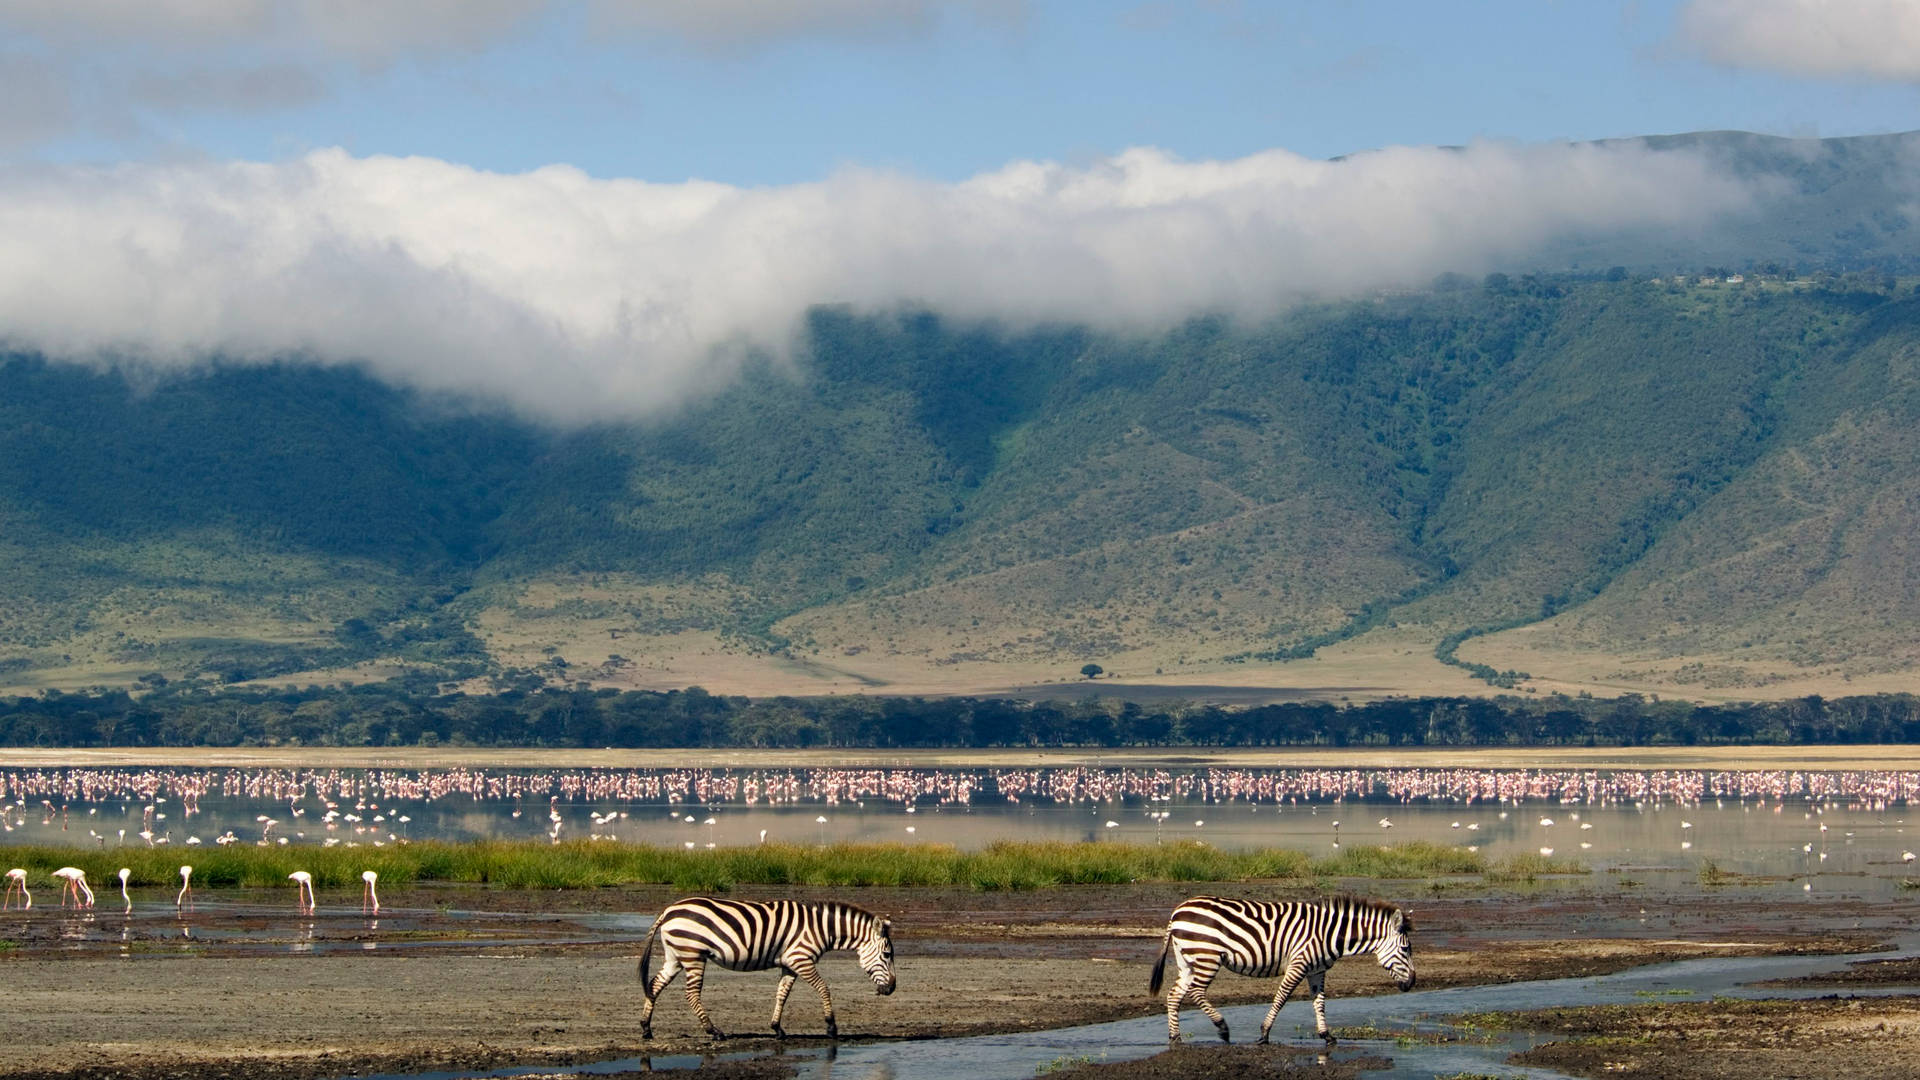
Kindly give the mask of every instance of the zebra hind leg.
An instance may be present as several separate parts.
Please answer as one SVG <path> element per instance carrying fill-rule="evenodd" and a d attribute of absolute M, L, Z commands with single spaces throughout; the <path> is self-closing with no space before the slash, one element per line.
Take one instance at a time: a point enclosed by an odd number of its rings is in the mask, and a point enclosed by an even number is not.
<path fill-rule="evenodd" d="M 661 971 L 652 977 L 651 982 L 642 985 L 644 1000 L 641 1016 L 642 1040 L 652 1039 L 652 1019 L 658 998 L 680 969 L 681 963 L 670 948 L 665 951 L 665 961 Z"/>
<path fill-rule="evenodd" d="M 1199 1006 L 1215 1026 L 1222 1042 L 1231 1042 L 1227 1018 L 1206 998 L 1206 991 L 1213 977 L 1217 974 L 1221 959 L 1218 955 L 1202 953 L 1189 959 L 1182 955 L 1182 971 L 1168 997 L 1169 1035 L 1170 1044 L 1178 1044 L 1178 1012 L 1181 1004 L 1190 1001 Z"/>
<path fill-rule="evenodd" d="M 783 973 L 776 992 L 771 1027 L 776 1037 L 785 1038 L 786 1034 L 782 1024 L 782 1018 L 785 1006 L 797 976 L 791 969 L 783 968 Z"/>
<path fill-rule="evenodd" d="M 704 960 L 692 960 L 684 963 L 685 973 L 685 992 L 692 1010 L 709 1036 L 716 1040 L 725 1038 L 724 1033 L 715 1026 L 700 997 L 704 972 Z"/>

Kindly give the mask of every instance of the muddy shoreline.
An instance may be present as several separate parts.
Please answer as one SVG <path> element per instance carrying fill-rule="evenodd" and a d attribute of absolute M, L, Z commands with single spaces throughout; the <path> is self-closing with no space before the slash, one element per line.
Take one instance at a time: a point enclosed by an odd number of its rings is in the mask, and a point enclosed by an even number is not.
<path fill-rule="evenodd" d="M 541 892 L 474 887 L 395 891 L 379 919 L 362 916 L 341 897 L 322 896 L 321 915 L 298 919 L 270 894 L 216 894 L 187 916 L 140 895 L 131 917 L 105 906 L 85 916 L 44 909 L 0 913 L 0 978 L 5 979 L 9 1037 L 0 1077 L 229 1077 L 235 1080 L 312 1080 L 343 1075 L 571 1064 L 628 1057 L 776 1052 L 780 1043 L 764 1037 L 775 979 L 766 973 L 711 972 L 705 998 L 720 1026 L 741 1036 L 716 1045 L 698 1031 L 677 985 L 661 1000 L 651 1043 L 638 1039 L 636 964 L 642 930 L 632 915 L 655 911 L 674 895 L 657 887 Z M 752 890 L 750 895 L 847 896 L 896 920 L 900 991 L 888 999 L 869 993 L 850 956 L 838 953 L 823 963 L 845 1039 L 907 1040 L 1051 1028 L 1160 1013 L 1145 984 L 1165 913 L 1193 888 L 1145 883 L 988 894 L 954 889 Z M 1837 900 L 1809 903 L 1728 890 L 1630 896 L 1598 890 L 1425 896 L 1411 883 L 1369 886 L 1417 911 L 1416 959 L 1423 988 L 1585 975 L 1692 956 L 1866 951 L 1916 928 L 1916 905 Z M 1341 997 L 1393 991 L 1386 974 L 1350 959 L 1329 974 L 1329 1018 L 1338 1026 Z M 802 987 L 789 1003 L 786 1024 L 794 1047 L 822 1045 L 819 1002 Z M 1268 1001 L 1272 983 L 1223 975 L 1214 999 L 1222 1005 Z M 702 1074 L 782 1075 L 778 1059 L 762 1064 L 720 1063 Z M 1280 894 L 1270 886 L 1219 886 L 1247 895 Z M 1881 966 L 1874 973 L 1896 981 L 1906 970 Z"/>

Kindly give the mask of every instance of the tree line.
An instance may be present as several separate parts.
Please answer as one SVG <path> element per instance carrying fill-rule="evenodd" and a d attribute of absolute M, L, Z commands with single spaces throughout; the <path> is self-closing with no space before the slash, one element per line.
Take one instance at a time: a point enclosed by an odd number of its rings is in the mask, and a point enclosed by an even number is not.
<path fill-rule="evenodd" d="M 1523 746 L 1780 745 L 1920 742 L 1920 696 L 1896 694 L 1708 705 L 1644 697 L 1395 698 L 1351 704 L 1289 703 L 1244 707 L 1188 702 L 1142 704 L 1105 697 L 1036 701 L 990 698 L 720 696 L 695 688 L 665 692 L 542 688 L 487 694 L 444 694 L 380 684 L 349 688 L 266 689 L 163 687 L 136 695 L 120 690 L 0 697 L 0 745 L 21 747 L 368 746 L 808 748 L 812 747 L 938 748 L 997 747 Z"/>

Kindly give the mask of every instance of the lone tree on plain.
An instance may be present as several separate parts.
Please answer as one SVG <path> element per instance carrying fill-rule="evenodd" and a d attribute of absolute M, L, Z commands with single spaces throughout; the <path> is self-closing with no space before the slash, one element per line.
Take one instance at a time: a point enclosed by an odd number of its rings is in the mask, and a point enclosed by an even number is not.
<path fill-rule="evenodd" d="M 1080 673 L 1089 679 L 1093 679 L 1104 673 L 1104 668 L 1097 664 L 1093 663 L 1089 663 L 1080 668 Z"/>

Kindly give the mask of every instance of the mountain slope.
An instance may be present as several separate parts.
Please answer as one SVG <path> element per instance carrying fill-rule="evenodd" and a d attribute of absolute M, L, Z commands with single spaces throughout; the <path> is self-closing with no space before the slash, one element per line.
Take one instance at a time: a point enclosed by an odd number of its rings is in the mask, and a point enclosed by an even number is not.
<path fill-rule="evenodd" d="M 372 677 L 404 668 L 447 680 L 528 668 L 550 678 L 768 691 L 880 686 L 967 689 L 1070 676 L 1088 661 L 1137 677 L 1460 689 L 1464 676 L 1433 658 L 1451 642 L 1464 660 L 1579 685 L 1779 693 L 1823 679 L 1916 680 L 1914 558 L 1920 321 L 1914 278 L 1891 273 L 1910 245 L 1912 136 L 1806 144 L 1714 135 L 1727 167 L 1773 174 L 1789 224 L 1764 241 L 1727 232 L 1713 242 L 1808 253 L 1804 265 L 1749 269 L 1743 282 L 1608 271 L 1441 280 L 1432 291 L 1301 306 L 1257 326 L 1204 317 L 1157 336 L 961 325 L 927 312 L 814 311 L 795 363 L 760 362 L 727 388 L 662 420 L 559 431 L 383 385 L 349 368 L 217 366 L 166 380 L 10 357 L 0 371 L 0 676 L 22 686 L 127 682 L 146 673 L 211 679 Z"/>

